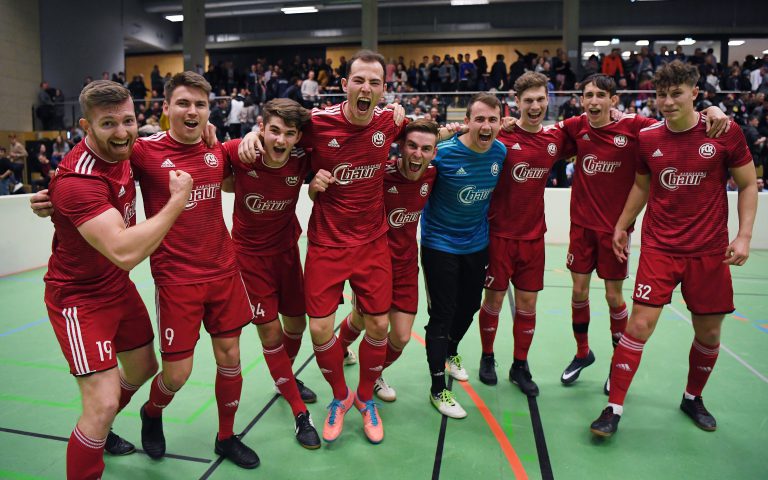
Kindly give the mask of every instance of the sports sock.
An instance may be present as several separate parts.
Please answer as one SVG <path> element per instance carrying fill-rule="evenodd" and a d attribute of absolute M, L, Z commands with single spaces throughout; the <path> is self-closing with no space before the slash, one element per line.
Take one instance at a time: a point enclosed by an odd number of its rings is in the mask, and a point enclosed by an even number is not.
<path fill-rule="evenodd" d="M 128 383 L 125 379 L 121 373 L 120 376 L 120 395 L 118 411 L 119 412 L 129 403 L 132 397 L 135 393 L 140 387 L 140 385 L 135 385 Z"/>
<path fill-rule="evenodd" d="M 646 342 L 635 338 L 625 332 L 619 342 L 614 352 L 611 365 L 609 403 L 617 405 L 623 405 L 628 389 L 639 366 L 644 346 Z"/>
<path fill-rule="evenodd" d="M 483 304 L 479 313 L 479 325 L 482 349 L 482 353 L 485 355 L 489 355 L 493 354 L 494 350 L 493 348 L 498 326 L 500 311 L 494 309 L 490 306 L 484 303 Z"/>
<path fill-rule="evenodd" d="M 283 344 L 272 347 L 263 346 L 264 357 L 271 375 L 275 383 L 281 394 L 289 404 L 294 416 L 302 412 L 306 411 L 306 407 L 300 395 L 286 350 Z"/>
<path fill-rule="evenodd" d="M 527 355 L 534 335 L 536 319 L 536 313 L 522 310 L 516 308 L 515 313 L 513 327 L 514 351 L 514 359 L 523 361 L 527 360 Z"/>
<path fill-rule="evenodd" d="M 387 339 L 386 351 L 386 355 L 385 360 L 383 365 L 386 370 L 389 366 L 393 363 L 400 357 L 402 353 L 402 349 L 399 349 L 393 345 L 391 341 Z"/>
<path fill-rule="evenodd" d="M 587 358 L 589 351 L 588 334 L 588 330 L 590 319 L 589 299 L 580 302 L 572 301 L 572 327 L 577 346 L 576 358 Z"/>
<path fill-rule="evenodd" d="M 232 367 L 217 365 L 217 371 L 215 383 L 215 394 L 218 410 L 219 426 L 218 439 L 223 440 L 229 438 L 234 434 L 233 426 L 241 395 L 243 381 L 240 364 Z"/>
<path fill-rule="evenodd" d="M 357 395 L 360 401 L 365 402 L 373 398 L 373 387 L 376 380 L 380 377 L 383 370 L 387 352 L 387 338 L 377 340 L 366 334 L 360 344 L 359 351 L 360 374 Z"/>
<path fill-rule="evenodd" d="M 343 351 L 346 352 L 347 348 L 357 339 L 361 332 L 352 323 L 352 313 L 349 313 L 344 319 L 341 323 L 338 335 Z"/>
<path fill-rule="evenodd" d="M 693 396 L 701 396 L 702 392 L 715 365 L 719 354 L 719 343 L 715 345 L 706 345 L 695 339 L 694 338 L 689 355 L 689 368 L 686 392 Z"/>
<path fill-rule="evenodd" d="M 324 344 L 320 345 L 313 345 L 317 363 L 324 377 L 331 387 L 333 391 L 334 399 L 341 400 L 347 398 L 348 390 L 346 382 L 343 373 L 343 350 L 340 342 L 334 335 L 330 340 Z"/>
<path fill-rule="evenodd" d="M 626 327 L 628 318 L 628 311 L 625 303 L 623 303 L 617 307 L 609 307 L 610 313 L 610 328 L 613 348 L 615 349 Z"/>
<path fill-rule="evenodd" d="M 285 351 L 290 361 L 292 365 L 298 353 L 302 342 L 303 332 L 296 333 L 288 332 L 285 330 L 283 330 L 283 343 L 285 347 Z"/>
<path fill-rule="evenodd" d="M 94 439 L 87 436 L 81 432 L 76 425 L 69 439 L 66 452 L 66 470 L 68 479 L 84 479 L 93 480 L 101 478 L 105 465 L 103 459 L 103 455 L 106 438 L 100 439 Z"/>
<path fill-rule="evenodd" d="M 162 377 L 162 370 L 154 378 L 151 385 L 149 400 L 145 405 L 145 412 L 149 417 L 156 418 L 161 416 L 163 409 L 167 407 L 173 399 L 176 392 L 174 392 L 167 388 L 163 382 Z"/>

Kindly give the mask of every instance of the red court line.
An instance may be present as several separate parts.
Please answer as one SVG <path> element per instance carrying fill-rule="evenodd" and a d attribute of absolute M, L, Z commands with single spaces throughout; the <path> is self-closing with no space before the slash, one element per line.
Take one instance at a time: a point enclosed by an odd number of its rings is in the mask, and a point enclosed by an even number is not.
<path fill-rule="evenodd" d="M 460 384 L 475 404 L 483 417 L 500 446 L 516 478 L 522 480 L 527 480 L 528 476 L 519 458 L 503 430 L 482 399 L 473 388 L 469 382 L 455 382 Z M 425 340 L 416 333 L 412 331 L 412 337 L 418 341 L 423 346 L 425 346 Z"/>

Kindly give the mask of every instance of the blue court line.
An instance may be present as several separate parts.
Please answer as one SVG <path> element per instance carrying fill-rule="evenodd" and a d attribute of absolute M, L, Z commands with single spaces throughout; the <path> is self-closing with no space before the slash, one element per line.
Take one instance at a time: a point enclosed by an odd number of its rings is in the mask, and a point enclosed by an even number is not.
<path fill-rule="evenodd" d="M 50 320 L 46 317 L 36 321 L 31 322 L 3 333 L 0 333 L 0 337 L 4 337 L 33 327 L 38 325 L 42 323 L 46 323 Z"/>

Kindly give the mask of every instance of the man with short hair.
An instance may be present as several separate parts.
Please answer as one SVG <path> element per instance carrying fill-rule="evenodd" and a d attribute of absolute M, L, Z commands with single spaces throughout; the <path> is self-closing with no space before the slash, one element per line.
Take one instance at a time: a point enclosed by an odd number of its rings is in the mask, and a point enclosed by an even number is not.
<path fill-rule="evenodd" d="M 757 205 L 757 190 L 752 159 L 740 128 L 732 128 L 720 138 L 707 138 L 705 120 L 693 107 L 699 91 L 697 84 L 699 73 L 696 67 L 675 61 L 660 68 L 654 76 L 658 102 L 666 119 L 640 131 L 637 171 L 634 184 L 615 227 L 612 243 L 615 255 L 620 261 L 627 262 L 629 227 L 646 204 L 640 259 L 633 296 L 634 304 L 627 327 L 613 355 L 608 405 L 590 427 L 593 434 L 607 438 L 617 431 L 627 391 L 639 366 L 645 344 L 655 329 L 664 305 L 669 304 L 676 286 L 682 283 L 682 294 L 691 313 L 694 338 L 690 349 L 688 379 L 680 407 L 698 427 L 706 431 L 715 431 L 717 422 L 704 405 L 701 394 L 718 358 L 723 315 L 734 311 L 730 265 L 741 266 L 747 261 Z M 727 230 L 728 204 L 725 189 L 725 170 L 729 170 L 739 188 L 738 210 L 739 228 L 736 237 L 730 244 Z"/>

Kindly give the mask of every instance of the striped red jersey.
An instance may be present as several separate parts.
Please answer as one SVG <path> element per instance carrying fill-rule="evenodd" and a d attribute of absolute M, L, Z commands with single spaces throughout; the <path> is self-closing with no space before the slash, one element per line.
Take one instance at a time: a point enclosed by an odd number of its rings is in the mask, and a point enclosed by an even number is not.
<path fill-rule="evenodd" d="M 497 186 L 492 195 L 489 213 L 490 234 L 510 239 L 529 240 L 541 238 L 546 231 L 544 212 L 544 193 L 550 170 L 558 159 L 572 157 L 575 153 L 575 145 L 557 124 L 543 128 L 537 133 L 528 132 L 520 128 L 516 128 L 511 132 L 500 131 L 498 138 L 507 148 L 507 154 Z"/>
<path fill-rule="evenodd" d="M 409 180 L 398 170 L 396 162 L 389 162 L 386 167 L 384 182 L 384 200 L 386 209 L 387 221 L 389 226 L 388 241 L 393 264 L 400 264 L 418 261 L 418 249 L 416 237 L 418 224 L 422 211 L 431 191 L 438 170 L 432 165 L 428 166 L 421 178 L 416 181 Z"/>
<path fill-rule="evenodd" d="M 642 251 L 678 256 L 700 256 L 724 254 L 729 242 L 727 225 L 728 207 L 726 188 L 728 169 L 743 166 L 753 161 L 741 129 L 733 123 L 729 131 L 718 138 L 707 138 L 705 118 L 699 114 L 699 120 L 695 126 L 685 132 L 672 132 L 663 121 L 641 131 L 638 166 L 637 171 L 642 174 L 650 174 L 650 193 L 642 228 Z"/>
<path fill-rule="evenodd" d="M 639 130 L 653 124 L 655 120 L 632 114 L 626 114 L 619 120 L 598 128 L 590 126 L 586 113 L 560 122 L 562 128 L 576 144 L 578 153 L 571 194 L 571 223 L 597 231 L 612 233 L 618 220 L 634 181 L 636 166 L 635 164 Z"/>
<path fill-rule="evenodd" d="M 255 162 L 251 164 L 240 161 L 237 151 L 240 139 L 225 144 L 235 181 L 235 200 L 232 236 L 238 253 L 253 255 L 273 255 L 291 248 L 296 244 L 301 234 L 301 228 L 296 213 L 296 204 L 303 184 L 309 170 L 309 154 L 300 148 L 294 147 L 287 162 L 281 167 L 275 168 L 267 166 L 259 153 Z"/>
<path fill-rule="evenodd" d="M 160 245 L 150 257 L 151 270 L 156 285 L 178 285 L 208 282 L 231 275 L 237 271 L 232 241 L 223 219 L 221 195 L 221 183 L 225 174 L 226 152 L 220 143 L 209 149 L 202 141 L 195 144 L 183 144 L 175 140 L 165 131 L 152 136 L 138 139 L 134 147 L 131 161 L 136 177 L 140 183 L 146 216 L 148 218 L 158 213 L 169 200 L 169 170 L 179 169 L 191 174 L 193 181 L 193 188 L 184 211 L 178 218 Z"/>
<path fill-rule="evenodd" d="M 399 126 L 394 125 L 392 110 L 375 107 L 371 122 L 366 126 L 357 126 L 349 122 L 342 111 L 346 102 L 324 109 L 313 109 L 311 123 L 304 127 L 301 146 L 311 149 L 312 155 L 311 165 L 314 172 L 323 169 L 329 171 L 337 179 L 325 192 L 320 193 L 315 200 L 308 227 L 308 237 L 311 242 L 329 247 L 349 247 L 366 244 L 378 238 L 388 230 L 382 193 L 385 167 L 391 143 L 401 134 L 404 124 Z"/>
<path fill-rule="evenodd" d="M 126 228 L 136 224 L 136 191 L 130 164 L 127 160 L 115 163 L 105 161 L 87 147 L 87 138 L 75 146 L 62 160 L 49 186 L 49 194 L 55 206 L 52 218 L 55 228 L 52 246 L 52 253 L 44 280 L 48 286 L 57 287 L 51 292 L 59 305 L 80 305 L 111 300 L 123 292 L 129 281 L 128 273 L 118 267 L 89 244 L 77 230 L 80 225 L 111 209 L 115 209 L 122 215 Z"/>

